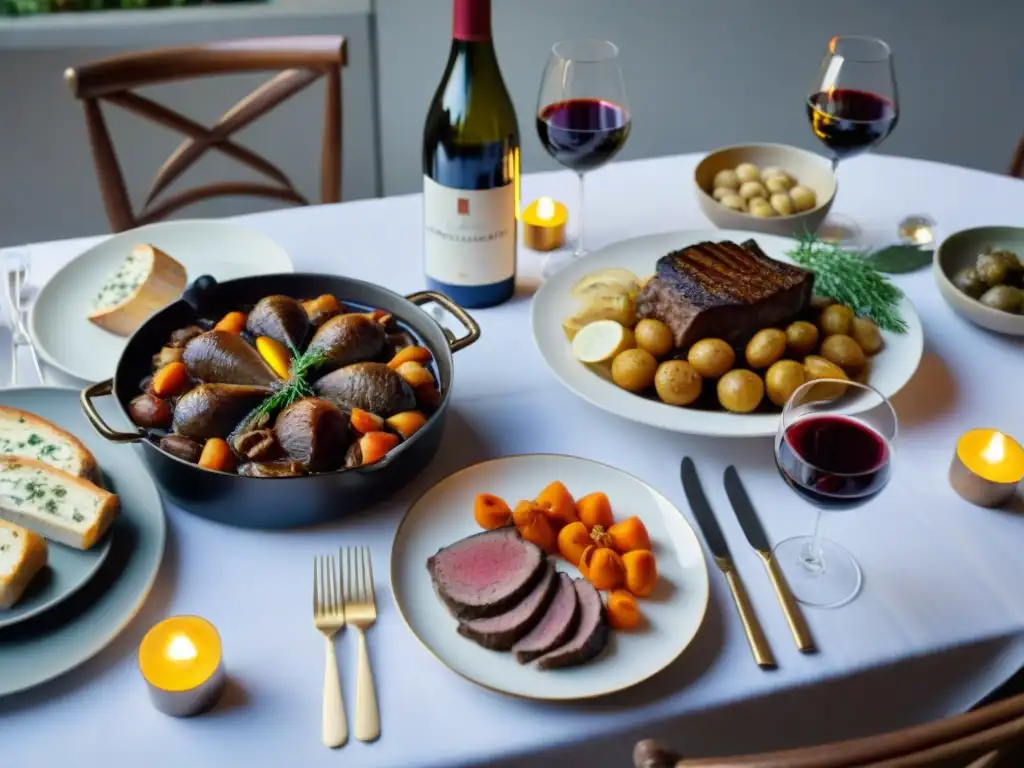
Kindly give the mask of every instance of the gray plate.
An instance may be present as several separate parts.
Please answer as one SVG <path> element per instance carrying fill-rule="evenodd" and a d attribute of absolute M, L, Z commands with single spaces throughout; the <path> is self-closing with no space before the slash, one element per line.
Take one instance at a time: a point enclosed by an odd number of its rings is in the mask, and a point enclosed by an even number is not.
<path fill-rule="evenodd" d="M 78 436 L 95 455 L 107 488 L 120 496 L 121 510 L 109 532 L 110 552 L 95 574 L 74 595 L 29 620 L 0 629 L 0 697 L 20 692 L 60 676 L 87 661 L 110 643 L 139 611 L 154 583 L 164 551 L 166 528 L 162 503 L 155 486 L 138 456 L 97 436 L 82 414 L 76 389 L 24 388 L 0 391 L 0 404 L 34 412 Z M 101 409 L 114 425 L 124 422 L 113 407 Z"/>
<path fill-rule="evenodd" d="M 113 537 L 111 530 L 104 538 L 90 549 L 84 551 L 48 541 L 48 563 L 34 578 L 17 604 L 11 609 L 0 611 L 0 629 L 19 623 L 42 613 L 69 597 L 88 582 L 99 569 L 109 554 Z"/>

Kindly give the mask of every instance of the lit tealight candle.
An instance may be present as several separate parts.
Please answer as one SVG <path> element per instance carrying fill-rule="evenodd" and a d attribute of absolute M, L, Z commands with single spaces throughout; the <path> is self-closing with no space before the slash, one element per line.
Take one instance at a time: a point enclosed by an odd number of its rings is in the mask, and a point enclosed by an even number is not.
<path fill-rule="evenodd" d="M 155 707 L 163 713 L 178 717 L 190 716 L 211 708 L 219 698 L 225 685 L 221 640 L 215 628 L 207 620 L 194 616 L 175 616 L 164 620 L 152 627 L 144 637 L 139 649 L 139 666 Z"/>
<path fill-rule="evenodd" d="M 546 196 L 540 198 L 529 205 L 522 213 L 524 243 L 529 248 L 536 251 L 550 251 L 562 247 L 565 241 L 565 229 L 568 215 L 567 208 L 562 204 Z"/>
<path fill-rule="evenodd" d="M 982 507 L 999 507 L 1010 501 L 1024 475 L 1024 448 L 1012 438 L 994 429 L 974 429 L 962 435 L 958 441 L 949 472 L 950 483 L 956 492 L 967 501 Z"/>

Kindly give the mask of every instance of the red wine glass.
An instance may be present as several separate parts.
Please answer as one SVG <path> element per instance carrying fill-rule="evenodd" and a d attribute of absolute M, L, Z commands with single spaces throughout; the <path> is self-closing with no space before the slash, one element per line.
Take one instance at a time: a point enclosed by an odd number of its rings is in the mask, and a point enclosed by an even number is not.
<path fill-rule="evenodd" d="M 899 113 L 896 81 L 891 50 L 885 42 L 878 38 L 860 35 L 845 35 L 832 37 L 806 104 L 807 115 L 814 133 L 829 151 L 834 173 L 840 161 L 851 158 L 868 151 L 880 144 L 895 128 Z M 818 233 L 824 239 L 856 243 L 861 237 L 860 226 L 846 217 L 830 216 Z"/>
<path fill-rule="evenodd" d="M 776 466 L 786 483 L 799 495 L 818 508 L 814 534 L 782 540 L 774 549 L 775 558 L 797 600 L 809 606 L 829 608 L 845 605 L 858 595 L 862 581 L 860 565 L 848 550 L 831 540 L 821 537 L 822 510 L 849 510 L 869 501 L 882 491 L 889 481 L 898 427 L 896 414 L 889 400 L 870 385 L 832 379 L 821 379 L 805 383 L 795 391 L 783 409 L 775 443 Z"/>
<path fill-rule="evenodd" d="M 573 258 L 584 255 L 584 174 L 607 163 L 623 147 L 630 130 L 630 116 L 617 45 L 605 40 L 588 39 L 563 41 L 553 45 L 540 85 L 536 121 L 539 138 L 546 151 L 560 164 L 576 172 L 579 180 L 579 229 Z M 553 253 L 545 259 L 543 270 L 545 277 L 569 262 L 569 258 L 563 254 Z"/>

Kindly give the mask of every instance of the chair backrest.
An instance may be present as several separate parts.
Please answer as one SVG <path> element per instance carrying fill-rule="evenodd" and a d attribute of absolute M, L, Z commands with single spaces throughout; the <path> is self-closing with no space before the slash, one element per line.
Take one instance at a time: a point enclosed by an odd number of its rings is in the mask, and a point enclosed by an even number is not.
<path fill-rule="evenodd" d="M 1009 170 L 1009 175 L 1018 178 L 1024 178 L 1024 133 L 1021 138 L 1016 148 Z"/>
<path fill-rule="evenodd" d="M 715 758 L 686 759 L 665 750 L 653 741 L 641 741 L 634 749 L 635 768 L 964 768 L 971 765 L 998 764 L 998 755 L 1007 749 L 1024 742 L 1024 693 L 969 712 L 939 721 L 898 731 L 837 743 L 755 755 Z"/>
<path fill-rule="evenodd" d="M 250 39 L 135 52 L 103 59 L 65 71 L 65 79 L 73 95 L 82 102 L 94 163 L 108 219 L 115 233 L 164 218 L 176 210 L 206 199 L 225 196 L 254 196 L 304 205 L 309 204 L 281 169 L 231 137 L 321 77 L 326 81 L 321 158 L 321 203 L 341 201 L 342 122 L 341 117 L 341 69 L 347 64 L 346 41 L 342 36 L 300 36 Z M 101 106 L 103 100 L 181 134 L 186 137 L 158 171 L 141 211 L 134 212 Z M 132 89 L 175 81 L 258 71 L 278 72 L 227 111 L 210 129 L 136 92 Z M 208 150 L 217 150 L 268 178 L 274 183 L 226 182 L 203 185 L 169 196 L 159 204 L 156 197 Z"/>

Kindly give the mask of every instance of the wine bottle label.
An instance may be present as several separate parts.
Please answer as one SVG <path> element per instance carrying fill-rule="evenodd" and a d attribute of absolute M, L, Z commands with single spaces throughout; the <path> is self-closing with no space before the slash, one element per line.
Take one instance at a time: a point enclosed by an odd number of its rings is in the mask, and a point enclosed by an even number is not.
<path fill-rule="evenodd" d="M 468 190 L 445 187 L 424 175 L 425 274 L 434 280 L 451 285 L 468 286 L 488 285 L 509 279 L 515 272 L 516 254 L 514 185 L 510 184 L 486 190 Z"/>

